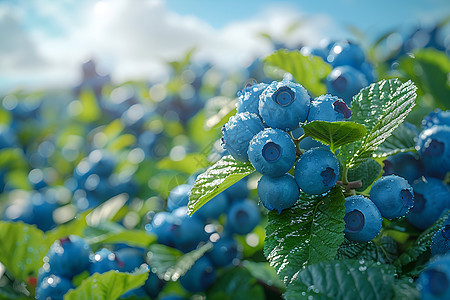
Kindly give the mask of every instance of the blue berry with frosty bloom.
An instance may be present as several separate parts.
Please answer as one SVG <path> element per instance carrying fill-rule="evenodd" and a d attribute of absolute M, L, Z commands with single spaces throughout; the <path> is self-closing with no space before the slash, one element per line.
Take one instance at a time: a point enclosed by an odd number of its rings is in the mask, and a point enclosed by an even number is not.
<path fill-rule="evenodd" d="M 425 175 L 443 179 L 448 171 L 450 172 L 450 126 L 439 126 L 433 126 L 421 132 L 418 139 L 416 148 L 425 168 Z"/>
<path fill-rule="evenodd" d="M 310 97 L 306 89 L 302 85 L 288 81 L 284 81 L 278 82 L 274 81 L 268 86 L 260 96 L 259 105 L 259 109 L 260 115 L 267 126 L 288 131 L 299 127 L 299 123 L 306 121 L 308 115 L 310 104 Z"/>
<path fill-rule="evenodd" d="M 384 166 L 383 168 L 384 172 L 383 176 L 391 175 L 395 174 L 404 178 L 411 184 L 417 179 L 421 177 L 424 173 L 424 169 L 421 162 L 416 155 L 411 152 L 403 152 L 387 157 L 383 162 Z"/>
<path fill-rule="evenodd" d="M 336 183 L 339 173 L 339 164 L 335 155 L 328 149 L 317 147 L 318 148 L 313 148 L 303 153 L 299 158 L 295 166 L 295 179 L 300 189 L 307 194 L 321 194 L 326 192 L 332 188 Z"/>
<path fill-rule="evenodd" d="M 416 227 L 422 230 L 426 229 L 434 223 L 446 209 L 450 209 L 450 188 L 440 180 L 432 177 L 423 177 L 419 180 L 415 181 L 413 185 L 414 195 L 414 205 L 413 207 L 406 216 L 407 220 Z"/>
<path fill-rule="evenodd" d="M 370 191 L 370 198 L 379 210 L 382 216 L 388 219 L 393 219 L 405 216 L 414 204 L 414 197 L 413 190 L 406 179 L 396 175 L 388 175 L 380 178 L 374 183 Z"/>
<path fill-rule="evenodd" d="M 437 109 L 429 114 L 427 117 L 426 115 L 422 121 L 422 124 L 424 128 L 425 129 L 429 128 L 435 125 L 441 125 L 450 126 L 450 110 L 442 111 L 441 109 Z"/>
<path fill-rule="evenodd" d="M 450 299 L 450 254 L 445 255 L 436 257 L 436 259 L 432 259 L 428 264 L 425 269 L 420 275 L 418 281 L 419 286 L 421 291 L 421 300 L 439 300 Z"/>
<path fill-rule="evenodd" d="M 187 184 L 181 184 L 172 189 L 169 194 L 167 202 L 167 210 L 172 211 L 178 208 L 183 206 L 187 206 L 192 186 L 193 185 Z"/>
<path fill-rule="evenodd" d="M 246 87 L 242 90 L 238 92 L 237 113 L 249 112 L 254 114 L 259 115 L 259 97 L 268 85 L 269 84 L 263 83 L 259 83 Z"/>
<path fill-rule="evenodd" d="M 296 155 L 296 148 L 294 143 L 288 133 L 279 129 L 267 128 L 256 135 L 250 142 L 248 150 L 248 156 L 250 161 L 257 171 L 264 175 L 275 177 L 280 176 L 289 171 L 295 163 Z"/>
<path fill-rule="evenodd" d="M 59 300 L 63 300 L 65 294 L 71 289 L 75 288 L 70 280 L 66 278 L 54 275 L 51 275 L 45 278 L 44 278 L 40 285 L 36 288 L 36 299 L 43 300 L 52 299 Z"/>
<path fill-rule="evenodd" d="M 351 42 L 347 41 L 342 41 L 334 44 L 329 53 L 327 60 L 333 67 L 343 66 L 346 65 L 351 66 L 355 68 L 359 69 L 364 61 L 365 63 L 365 55 L 362 49 L 357 45 Z"/>
<path fill-rule="evenodd" d="M 316 98 L 312 101 L 307 121 L 309 122 L 317 120 L 320 121 L 325 121 L 329 122 L 342 121 L 351 117 L 351 111 L 345 102 L 337 97 L 328 94 L 326 95 L 322 95 Z"/>
<path fill-rule="evenodd" d="M 194 293 L 205 291 L 209 287 L 213 284 L 216 278 L 215 268 L 209 258 L 204 256 L 197 260 L 194 264 L 179 280 L 180 284 L 188 291 Z"/>
<path fill-rule="evenodd" d="M 351 106 L 352 98 L 355 95 L 364 87 L 368 85 L 368 82 L 364 74 L 358 70 L 350 66 L 346 65 L 347 66 L 340 66 L 333 69 L 328 75 L 326 79 L 326 84 L 328 93 L 337 96 L 345 101 L 348 106 Z"/>
<path fill-rule="evenodd" d="M 442 228 L 433 235 L 431 245 L 430 247 L 432 255 L 441 255 L 445 254 L 450 253 L 450 219 L 447 219 L 445 223 L 443 224 Z"/>
<path fill-rule="evenodd" d="M 222 140 L 222 147 L 227 150 L 235 159 L 244 162 L 248 161 L 248 157 L 247 153 L 250 140 L 257 134 L 265 128 L 259 117 L 255 113 L 244 112 L 232 116 L 227 123 L 223 126 L 222 131 L 223 135 Z"/>
<path fill-rule="evenodd" d="M 228 201 L 227 197 L 224 193 L 220 193 L 198 209 L 194 214 L 194 216 L 206 221 L 208 219 L 217 219 L 219 218 L 221 214 L 225 213 L 228 207 Z"/>
<path fill-rule="evenodd" d="M 347 197 L 345 200 L 345 213 L 344 220 L 346 225 L 344 232 L 347 239 L 357 242 L 366 242 L 370 241 L 378 235 L 381 229 L 382 223 L 381 215 L 375 204 L 369 199 L 361 195 Z"/>
<path fill-rule="evenodd" d="M 245 201 L 235 202 L 231 205 L 227 214 L 227 218 L 226 229 L 229 233 L 236 233 L 240 235 L 244 235 L 250 233 L 259 223 L 261 217 L 259 209 L 257 205 L 254 201 L 247 199 L 243 200 Z"/>
<path fill-rule="evenodd" d="M 296 203 L 299 198 L 299 189 L 295 180 L 293 176 L 287 173 L 279 177 L 262 176 L 258 183 L 257 191 L 260 200 L 265 207 L 270 210 L 277 210 L 280 214 L 282 210 L 283 210 L 292 206 Z"/>

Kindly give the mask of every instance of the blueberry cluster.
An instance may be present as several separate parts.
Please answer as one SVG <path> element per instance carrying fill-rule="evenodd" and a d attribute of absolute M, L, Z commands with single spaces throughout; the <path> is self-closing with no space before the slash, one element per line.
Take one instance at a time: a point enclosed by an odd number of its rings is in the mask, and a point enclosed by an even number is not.
<path fill-rule="evenodd" d="M 317 120 L 333 122 L 345 120 L 351 116 L 351 112 L 345 102 L 334 96 L 324 94 L 312 100 L 306 89 L 301 85 L 287 80 L 275 81 L 270 84 L 261 83 L 256 85 L 248 86 L 238 93 L 237 114 L 231 117 L 223 128 L 222 146 L 237 160 L 245 162 L 249 160 L 256 170 L 263 175 L 258 183 L 257 191 L 261 202 L 267 209 L 281 211 L 292 206 L 299 198 L 300 190 L 309 194 L 322 194 L 331 189 L 336 183 L 339 173 L 339 164 L 335 155 L 328 149 L 320 147 L 313 148 L 303 153 L 298 146 L 299 141 L 293 138 L 293 132 L 301 130 L 300 124 Z M 288 173 L 295 166 L 295 177 Z"/>
<path fill-rule="evenodd" d="M 360 46 L 356 44 L 346 40 L 338 42 L 323 40 L 318 48 L 313 48 L 305 46 L 301 50 L 302 54 L 307 55 L 311 54 L 321 57 L 325 61 L 331 64 L 333 69 L 326 78 L 326 86 L 329 93 L 343 99 L 349 107 L 353 96 L 357 94 L 362 88 L 373 82 L 375 78 L 373 66 L 367 61 L 364 53 Z"/>
<path fill-rule="evenodd" d="M 147 232 L 155 234 L 159 243 L 175 248 L 185 253 L 193 250 L 203 243 L 211 241 L 214 247 L 200 258 L 186 274 L 180 278 L 179 282 L 187 291 L 195 293 L 205 291 L 216 279 L 216 268 L 222 267 L 238 263 L 240 255 L 240 245 L 233 237 L 233 235 L 245 235 L 253 231 L 260 221 L 260 212 L 254 201 L 246 198 L 248 194 L 247 182 L 242 180 L 216 196 L 198 210 L 191 217 L 187 213 L 187 206 L 192 185 L 188 184 L 183 184 L 172 189 L 168 196 L 167 207 L 168 211 L 164 211 L 154 214 L 150 223 L 145 226 Z M 226 215 L 224 230 L 217 230 L 218 218 Z"/>
<path fill-rule="evenodd" d="M 117 270 L 121 272 L 131 272 L 145 264 L 145 253 L 144 249 L 134 248 L 123 245 L 116 245 L 118 249 L 113 252 L 106 248 L 103 248 L 94 253 L 84 239 L 75 235 L 72 235 L 55 241 L 52 245 L 44 259 L 44 265 L 39 269 L 36 292 L 36 299 L 63 299 L 63 296 L 71 289 L 75 288 L 72 281 L 75 276 L 86 271 L 91 275 L 95 273 L 104 273 L 111 270 Z M 123 295 L 125 298 L 133 295 L 141 297 L 148 296 L 154 298 L 159 294 L 164 284 L 154 273 L 150 272 L 147 280 L 144 285 Z"/>
<path fill-rule="evenodd" d="M 414 205 L 407 217 L 408 221 L 417 228 L 424 230 L 433 224 L 441 215 L 445 211 L 450 208 L 450 188 L 446 182 L 450 169 L 450 111 L 446 111 L 436 110 L 424 118 L 422 122 L 423 130 L 417 135 L 416 146 L 417 154 L 410 152 L 400 153 L 387 158 L 384 162 L 384 175 L 396 174 L 405 177 L 412 186 L 414 190 Z"/>

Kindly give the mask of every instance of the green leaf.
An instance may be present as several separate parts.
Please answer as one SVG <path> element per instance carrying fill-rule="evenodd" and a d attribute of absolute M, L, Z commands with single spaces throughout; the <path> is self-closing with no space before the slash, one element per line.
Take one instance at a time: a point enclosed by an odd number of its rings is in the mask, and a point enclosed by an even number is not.
<path fill-rule="evenodd" d="M 322 58 L 315 56 L 304 56 L 298 51 L 289 51 L 281 49 L 266 57 L 264 61 L 267 65 L 280 68 L 287 72 L 289 72 L 297 82 L 301 84 L 311 93 L 315 96 L 319 96 L 328 92 L 324 83 L 326 77 L 331 72 L 332 68 L 328 63 L 324 62 Z"/>
<path fill-rule="evenodd" d="M 294 282 L 287 287 L 287 291 L 284 295 L 286 299 L 327 299 L 331 300 L 348 299 L 392 299 L 396 293 L 393 288 L 400 283 L 395 278 L 396 269 L 390 265 L 385 265 L 372 261 L 342 260 L 323 262 L 309 266 L 300 272 Z M 396 289 L 405 288 L 403 280 Z M 409 284 L 406 288 L 412 288 Z"/>
<path fill-rule="evenodd" d="M 236 105 L 237 101 L 229 99 L 225 97 L 215 97 L 210 99 L 206 105 L 205 111 L 207 118 L 204 125 L 205 130 L 211 130 L 216 128 L 220 128 L 222 126 L 227 123 L 230 117 L 236 114 L 236 109 L 237 111 Z M 215 114 L 210 115 L 209 111 L 215 111 Z M 212 105 L 214 107 L 208 107 Z"/>
<path fill-rule="evenodd" d="M 406 249 L 406 251 L 395 261 L 395 265 L 399 268 L 401 268 L 409 264 L 414 262 L 419 259 L 421 255 L 425 253 L 429 248 L 431 244 L 431 240 L 434 234 L 441 229 L 444 223 L 450 216 L 450 210 L 447 210 L 438 220 L 421 234 L 416 240 L 413 245 Z"/>
<path fill-rule="evenodd" d="M 376 157 L 385 157 L 393 155 L 400 152 L 413 151 L 415 150 L 415 139 L 418 133 L 403 123 L 398 126 L 398 128 L 393 131 L 392 135 L 387 138 L 378 148 L 375 152 Z"/>
<path fill-rule="evenodd" d="M 345 214 L 344 196 L 340 187 L 335 187 L 326 196 L 315 196 L 304 194 L 300 194 L 300 199 L 294 206 L 289 209 L 283 210 L 280 215 L 274 211 L 270 211 L 268 215 L 268 224 L 266 228 L 266 235 L 264 252 L 266 257 L 277 272 L 280 277 L 285 283 L 289 283 L 294 275 L 305 266 L 326 260 L 333 259 L 336 255 L 337 250 L 344 240 L 344 235 L 345 223 L 343 219 Z"/>
<path fill-rule="evenodd" d="M 102 274 L 96 273 L 83 281 L 80 286 L 73 290 L 71 290 L 64 296 L 64 300 L 115 300 L 130 290 L 137 288 L 143 285 L 147 279 L 149 270 L 146 268 L 142 268 L 134 273 L 124 273 L 112 270 Z"/>
<path fill-rule="evenodd" d="M 190 175 L 196 172 L 198 169 L 208 165 L 209 163 L 206 155 L 202 153 L 191 153 L 193 154 L 188 154 L 182 159 L 178 161 L 173 160 L 169 157 L 166 157 L 160 160 L 157 164 L 157 169 L 168 170 L 172 170 L 182 172 Z"/>
<path fill-rule="evenodd" d="M 198 176 L 196 181 L 192 187 L 188 205 L 188 213 L 191 215 L 202 206 L 214 197 L 232 185 L 248 175 L 256 171 L 250 162 L 241 162 L 236 160 L 231 156 L 225 156 L 218 161 L 205 172 Z"/>
<path fill-rule="evenodd" d="M 100 118 L 101 114 L 94 91 L 88 88 L 86 89 L 82 89 L 79 97 L 79 101 L 81 105 L 81 109 L 77 117 L 81 121 L 86 122 L 86 123 L 98 120 Z"/>
<path fill-rule="evenodd" d="M 155 244 L 150 247 L 148 255 L 150 261 L 149 263 L 153 271 L 158 275 L 158 277 L 166 281 L 175 281 L 186 273 L 194 264 L 201 257 L 214 246 L 208 242 L 202 246 L 188 253 L 184 254 L 180 251 L 170 247 L 160 244 Z"/>
<path fill-rule="evenodd" d="M 341 146 L 361 139 L 365 136 L 367 132 L 365 126 L 354 122 L 341 121 L 339 122 L 314 121 L 302 126 L 306 135 L 311 137 L 325 144 L 330 146 L 331 151 L 334 153 L 335 150 Z"/>
<path fill-rule="evenodd" d="M 397 79 L 391 79 L 389 80 L 382 80 L 363 89 L 353 98 L 351 110 L 352 114 L 351 121 L 365 125 L 368 132 L 362 141 L 355 142 L 342 147 L 338 157 L 343 165 L 349 168 L 355 167 L 366 160 L 370 158 L 379 145 L 385 141 L 392 133 L 404 120 L 415 104 L 416 92 L 417 87 L 410 81 L 403 84 Z"/>
<path fill-rule="evenodd" d="M 25 282 L 30 276 L 37 277 L 37 272 L 40 266 L 43 264 L 42 259 L 45 255 L 48 249 L 44 241 L 44 233 L 33 225 L 28 225 L 21 222 L 8 222 L 0 221 L 0 261 L 14 277 Z"/>
<path fill-rule="evenodd" d="M 271 267 L 269 263 L 265 262 L 257 262 L 246 260 L 242 262 L 242 266 L 250 272 L 253 277 L 263 282 L 268 286 L 272 286 L 282 291 L 286 289 L 285 285 L 279 278 L 275 270 Z"/>
<path fill-rule="evenodd" d="M 266 299 L 265 296 L 263 287 L 259 285 L 256 278 L 247 270 L 245 268 L 237 267 L 238 268 L 233 268 L 226 272 L 221 276 L 218 277 L 212 286 L 207 292 L 207 299 L 228 300 L 250 300 L 248 299 L 262 300 Z"/>
<path fill-rule="evenodd" d="M 363 243 L 358 243 L 352 242 L 346 239 L 339 249 L 337 253 L 336 259 L 358 259 L 369 260 L 386 264 L 392 264 L 397 257 L 398 251 L 396 242 L 391 238 L 387 236 L 383 236 L 380 241 Z"/>
<path fill-rule="evenodd" d="M 62 224 L 51 230 L 45 233 L 45 241 L 49 248 L 54 241 L 61 238 L 71 235 L 75 235 L 82 236 L 82 234 L 87 225 L 86 218 L 87 212 L 78 216 L 73 220 L 66 224 Z"/>
<path fill-rule="evenodd" d="M 90 245 L 110 244 L 119 243 L 125 243 L 131 246 L 136 247 L 146 248 L 150 245 L 156 242 L 156 236 L 148 234 L 142 230 L 124 230 L 120 232 L 111 232 L 94 237 L 87 240 Z"/>
<path fill-rule="evenodd" d="M 347 177 L 349 182 L 358 180 L 362 180 L 362 187 L 356 190 L 361 192 L 367 189 L 380 175 L 382 169 L 380 164 L 376 161 L 372 159 L 368 159 L 359 165 L 355 168 L 348 169 Z"/>
<path fill-rule="evenodd" d="M 430 94 L 437 103 L 434 107 L 438 106 L 444 110 L 450 109 L 450 105 L 448 95 L 450 95 L 450 84 L 448 80 L 448 75 L 450 72 L 450 59 L 446 53 L 433 49 L 427 48 L 415 52 L 413 57 L 405 57 L 399 61 L 399 69 L 405 73 L 412 80 L 417 83 L 421 93 L 425 93 Z"/>

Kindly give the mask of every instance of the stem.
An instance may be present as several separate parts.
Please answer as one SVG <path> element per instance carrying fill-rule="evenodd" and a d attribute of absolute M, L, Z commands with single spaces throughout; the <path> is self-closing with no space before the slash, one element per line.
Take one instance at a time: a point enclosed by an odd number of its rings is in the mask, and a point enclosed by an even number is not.
<path fill-rule="evenodd" d="M 347 173 L 348 175 L 348 169 L 345 165 L 343 168 L 342 177 L 342 182 L 344 185 L 348 185 L 349 181 L 348 183 Z"/>

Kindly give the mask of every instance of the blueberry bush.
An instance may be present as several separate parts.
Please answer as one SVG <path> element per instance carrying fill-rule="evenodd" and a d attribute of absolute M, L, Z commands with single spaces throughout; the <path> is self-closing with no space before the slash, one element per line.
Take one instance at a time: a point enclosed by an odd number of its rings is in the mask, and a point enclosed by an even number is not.
<path fill-rule="evenodd" d="M 83 64 L 83 81 L 71 90 L 15 91 L 3 96 L 0 111 L 0 299 L 268 299 L 448 299 L 450 294 L 450 113 L 448 76 L 450 69 L 448 53 L 436 33 L 444 25 L 440 24 L 434 30 L 411 34 L 399 48 L 382 57 L 376 55 L 389 33 L 364 52 L 357 42 L 329 40 L 316 49 L 305 45 L 296 49 L 280 48 L 267 57 L 258 59 L 246 70 L 233 74 L 223 74 L 211 66 L 192 63 L 190 51 L 182 61 L 167 62 L 172 71 L 169 81 L 150 83 L 140 82 L 112 83 L 109 77 L 97 74 L 93 60 Z M 429 33 L 429 43 L 422 45 L 413 39 Z"/>

